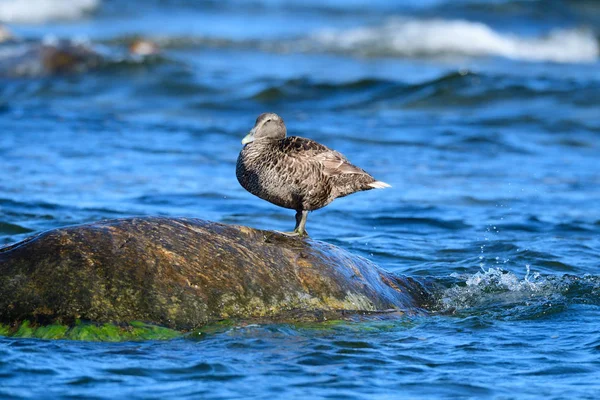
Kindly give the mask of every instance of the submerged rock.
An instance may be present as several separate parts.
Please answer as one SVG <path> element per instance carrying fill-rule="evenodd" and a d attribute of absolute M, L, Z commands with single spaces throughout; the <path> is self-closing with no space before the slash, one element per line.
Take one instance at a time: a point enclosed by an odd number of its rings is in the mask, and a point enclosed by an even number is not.
<path fill-rule="evenodd" d="M 329 244 L 308 239 L 289 238 L 278 233 L 193 219 L 148 217 L 112 220 L 51 230 L 0 249 L 0 323 L 11 324 L 27 321 L 37 324 L 70 324 L 80 319 L 103 323 L 126 323 L 130 321 L 143 321 L 179 330 L 190 330 L 226 318 L 257 319 L 275 322 L 287 322 L 299 319 L 316 319 L 349 313 L 391 311 L 417 313 L 427 297 L 427 291 L 415 280 L 386 272 L 367 260 Z"/>
<path fill-rule="evenodd" d="M 93 48 L 90 43 L 68 40 L 22 41 L 15 40 L 11 43 L 3 45 L 0 55 L 0 77 L 35 77 L 76 74 L 96 69 L 105 62 L 105 57 Z"/>
<path fill-rule="evenodd" d="M 135 38 L 127 48 L 122 48 L 123 43 L 115 43 L 121 46 L 110 45 L 79 40 L 47 38 L 41 41 L 33 40 L 21 40 L 6 36 L 0 25 L 0 77 L 8 78 L 27 77 L 33 78 L 38 77 L 75 75 L 119 65 L 133 65 L 142 64 L 147 60 L 155 60 L 160 54 L 160 49 L 157 44 L 148 39 L 140 38 Z"/>

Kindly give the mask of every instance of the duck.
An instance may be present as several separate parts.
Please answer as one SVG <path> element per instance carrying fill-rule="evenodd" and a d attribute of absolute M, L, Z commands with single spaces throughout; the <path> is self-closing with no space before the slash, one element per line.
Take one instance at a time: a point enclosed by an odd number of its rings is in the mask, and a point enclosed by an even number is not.
<path fill-rule="evenodd" d="M 296 211 L 296 224 L 293 232 L 280 232 L 290 236 L 308 236 L 306 225 L 308 213 L 326 206 L 334 200 L 357 192 L 392 187 L 387 183 L 377 180 L 364 170 L 350 163 L 344 155 L 313 140 L 297 136 L 287 136 L 287 129 L 283 119 L 275 113 L 267 112 L 259 115 L 254 126 L 241 142 L 243 146 L 238 157 L 236 167 L 236 176 L 241 186 L 252 194 L 275 205 Z"/>

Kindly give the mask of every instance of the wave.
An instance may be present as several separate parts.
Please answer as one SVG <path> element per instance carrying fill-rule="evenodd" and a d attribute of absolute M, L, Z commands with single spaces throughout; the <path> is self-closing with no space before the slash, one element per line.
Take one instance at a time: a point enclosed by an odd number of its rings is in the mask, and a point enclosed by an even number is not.
<path fill-rule="evenodd" d="M 33 232 L 33 230 L 28 228 L 24 226 L 13 223 L 2 221 L 0 221 L 0 234 L 20 234 Z"/>
<path fill-rule="evenodd" d="M 548 77 L 525 80 L 519 77 L 498 73 L 447 70 L 434 77 L 412 83 L 408 83 L 397 80 L 367 78 L 338 82 L 324 82 L 305 77 L 280 80 L 262 80 L 253 82 L 252 91 L 246 90 L 240 99 L 269 104 L 282 101 L 302 104 L 302 108 L 359 109 L 392 109 L 399 108 L 412 109 L 476 107 L 490 102 L 509 101 L 515 98 L 526 99 L 533 99 L 545 96 L 565 104 L 571 104 L 575 101 L 573 93 L 590 98 L 600 89 L 599 83 L 583 80 L 579 81 Z M 475 136 L 466 138 L 464 143 L 458 143 L 459 147 L 475 145 L 496 151 L 500 147 L 508 151 L 526 154 L 529 150 L 522 147 L 499 141 L 497 137 Z M 544 120 L 533 120 L 531 116 L 519 116 L 497 119 L 487 117 L 478 119 L 480 123 L 492 126 L 534 122 L 544 125 L 550 124 Z M 594 130 L 595 126 L 572 120 L 565 120 L 572 127 Z M 380 138 L 360 138 L 361 142 L 380 143 Z M 415 140 L 395 142 L 395 144 L 417 145 Z M 451 148 L 456 148 L 457 143 L 446 143 Z M 587 144 L 583 142 L 579 146 L 583 147 Z M 383 139 L 385 143 L 389 144 L 388 139 Z"/>
<path fill-rule="evenodd" d="M 396 57 L 400 58 L 419 57 L 486 57 L 493 56 L 524 61 L 568 63 L 584 63 L 595 62 L 600 56 L 600 46 L 599 39 L 591 29 L 555 29 L 542 36 L 526 36 L 496 31 L 485 23 L 454 19 L 412 19 L 404 17 L 395 17 L 378 26 L 365 26 L 348 29 L 326 29 L 295 38 L 270 40 L 254 39 L 235 39 L 224 37 L 209 36 L 156 37 L 152 38 L 160 47 L 166 49 L 171 48 L 208 47 L 222 49 L 256 49 L 262 51 L 276 53 L 337 53 L 363 57 Z M 129 40 L 123 37 L 120 41 Z"/>
<path fill-rule="evenodd" d="M 72 0 L 68 1 L 60 0 L 7 0 L 0 2 L 0 21 L 7 23 L 40 23 L 52 20 L 73 20 L 81 18 L 98 7 L 101 0 Z"/>
<path fill-rule="evenodd" d="M 312 35 L 304 46 L 313 47 L 322 47 L 330 51 L 348 52 L 364 56 L 390 56 L 401 57 L 454 55 L 467 56 L 499 56 L 514 59 L 530 61 L 544 61 L 574 63 L 583 62 L 593 62 L 598 58 L 600 51 L 597 39 L 592 32 L 584 29 L 566 29 L 554 30 L 542 37 L 525 37 L 496 31 L 483 23 L 463 20 L 448 20 L 440 19 L 420 20 L 404 18 L 393 18 L 381 26 L 365 27 L 343 30 L 325 30 Z"/>
<path fill-rule="evenodd" d="M 502 319 L 528 319 L 540 317 L 562 311 L 574 304 L 585 304 L 600 305 L 600 276 L 588 275 L 579 276 L 573 275 L 554 276 L 531 273 L 527 265 L 527 273 L 524 278 L 520 278 L 514 273 L 497 268 L 490 268 L 471 275 L 454 275 L 445 282 L 441 278 L 435 283 L 445 287 L 441 289 L 434 289 L 435 305 L 431 308 L 437 312 L 462 316 L 487 315 Z"/>

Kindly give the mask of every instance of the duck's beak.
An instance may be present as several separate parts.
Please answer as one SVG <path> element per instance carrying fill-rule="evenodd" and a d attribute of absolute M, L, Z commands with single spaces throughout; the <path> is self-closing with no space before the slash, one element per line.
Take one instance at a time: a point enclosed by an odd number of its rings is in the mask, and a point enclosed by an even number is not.
<path fill-rule="evenodd" d="M 257 128 L 253 128 L 242 140 L 242 145 L 245 145 L 254 141 L 254 136 L 256 129 Z"/>

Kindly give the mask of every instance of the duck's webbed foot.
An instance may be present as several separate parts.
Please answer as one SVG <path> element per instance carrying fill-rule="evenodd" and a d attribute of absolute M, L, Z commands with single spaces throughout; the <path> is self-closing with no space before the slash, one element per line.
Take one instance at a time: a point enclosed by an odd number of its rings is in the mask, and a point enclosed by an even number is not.
<path fill-rule="evenodd" d="M 292 239 L 293 238 L 298 238 L 300 239 L 308 237 L 308 233 L 306 231 L 301 234 L 295 231 L 290 232 L 274 231 L 269 231 L 271 232 L 263 234 L 263 238 L 266 243 L 270 243 L 277 242 L 277 240 L 282 240 L 281 235 L 282 235 L 286 238 Z"/>
<path fill-rule="evenodd" d="M 274 231 L 276 232 L 283 235 L 290 237 L 307 237 L 309 236 L 307 231 L 305 230 L 301 232 L 297 230 L 293 230 L 295 231 L 290 232 Z"/>
<path fill-rule="evenodd" d="M 280 234 L 290 237 L 309 237 L 308 233 L 305 228 L 308 211 L 300 210 L 296 214 L 296 225 L 294 231 L 288 232 L 274 231 Z"/>

